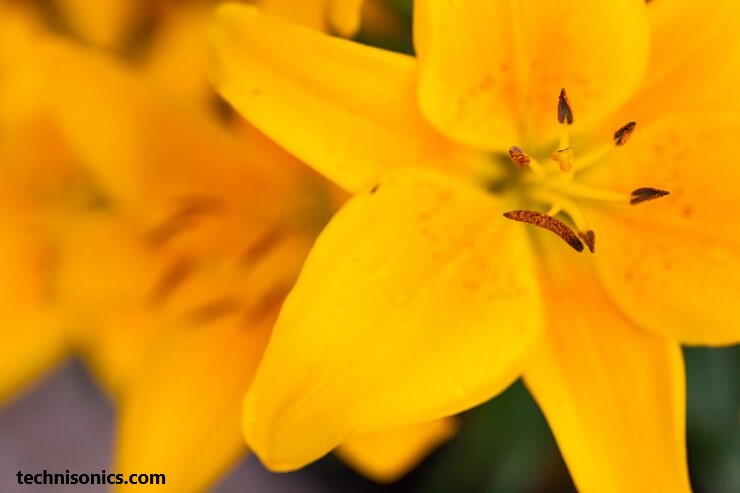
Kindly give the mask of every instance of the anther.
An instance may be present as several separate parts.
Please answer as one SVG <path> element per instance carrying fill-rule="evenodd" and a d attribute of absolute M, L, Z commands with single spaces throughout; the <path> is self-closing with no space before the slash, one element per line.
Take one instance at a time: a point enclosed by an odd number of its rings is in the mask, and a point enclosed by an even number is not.
<path fill-rule="evenodd" d="M 633 133 L 636 127 L 636 121 L 632 121 L 619 128 L 614 134 L 614 140 L 616 146 L 622 146 L 627 143 L 627 142 Z"/>
<path fill-rule="evenodd" d="M 572 109 L 569 103 L 565 89 L 561 89 L 558 101 L 558 121 L 562 124 L 566 122 L 569 125 L 573 124 L 573 114 Z"/>
<path fill-rule="evenodd" d="M 588 230 L 584 232 L 578 232 L 578 235 L 588 248 L 591 253 L 594 253 L 595 249 L 595 234 L 593 230 Z"/>
<path fill-rule="evenodd" d="M 520 168 L 524 168 L 530 165 L 531 161 L 531 157 L 526 154 L 517 146 L 513 146 L 508 151 L 511 158 L 514 163 Z"/>
<path fill-rule="evenodd" d="M 668 191 L 652 188 L 647 187 L 643 187 L 632 191 L 631 196 L 630 205 L 636 205 L 648 201 L 660 198 L 669 195 Z"/>
<path fill-rule="evenodd" d="M 584 245 L 574 231 L 561 221 L 553 217 L 546 214 L 534 211 L 524 210 L 516 210 L 503 213 L 504 217 L 515 221 L 522 222 L 534 225 L 552 232 L 556 234 L 578 252 L 583 251 Z"/>

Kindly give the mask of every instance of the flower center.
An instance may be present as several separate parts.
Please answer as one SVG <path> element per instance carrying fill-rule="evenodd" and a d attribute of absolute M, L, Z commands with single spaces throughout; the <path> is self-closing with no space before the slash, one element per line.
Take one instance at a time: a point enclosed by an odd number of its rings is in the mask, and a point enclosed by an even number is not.
<path fill-rule="evenodd" d="M 586 246 L 592 254 L 595 250 L 595 233 L 588 225 L 585 217 L 578 203 L 579 198 L 592 201 L 621 202 L 636 205 L 668 195 L 667 191 L 650 187 L 635 188 L 629 195 L 596 188 L 579 182 L 574 179 L 575 174 L 593 165 L 615 148 L 626 144 L 638 125 L 633 121 L 617 129 L 613 136 L 613 144 L 605 146 L 576 159 L 575 151 L 570 144 L 569 126 L 574 123 L 574 116 L 566 91 L 562 89 L 558 98 L 557 117 L 562 129 L 559 144 L 546 160 L 539 161 L 517 146 L 509 148 L 509 156 L 519 169 L 527 174 L 513 177 L 521 186 L 521 200 L 541 210 L 517 209 L 504 213 L 504 217 L 516 221 L 527 223 L 547 230 L 557 235 L 577 251 L 582 252 Z"/>

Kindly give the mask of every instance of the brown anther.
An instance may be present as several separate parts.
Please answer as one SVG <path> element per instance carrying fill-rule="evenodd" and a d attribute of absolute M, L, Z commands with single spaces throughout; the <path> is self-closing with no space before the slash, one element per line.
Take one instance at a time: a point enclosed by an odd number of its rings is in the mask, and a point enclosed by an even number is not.
<path fill-rule="evenodd" d="M 531 159 L 529 155 L 525 154 L 518 146 L 513 146 L 508 151 L 511 158 L 514 163 L 520 168 L 524 168 L 530 165 Z"/>
<path fill-rule="evenodd" d="M 635 205 L 648 201 L 660 198 L 669 195 L 668 191 L 647 187 L 635 189 L 631 194 L 632 198 L 631 197 L 630 204 Z"/>
<path fill-rule="evenodd" d="M 584 245 L 576 233 L 560 220 L 546 214 L 534 211 L 526 210 L 515 210 L 504 213 L 504 217 L 515 221 L 522 222 L 534 225 L 552 232 L 556 234 L 578 252 L 583 251 Z"/>
<path fill-rule="evenodd" d="M 569 125 L 573 124 L 574 119 L 572 109 L 568 100 L 566 92 L 564 88 L 561 89 L 558 101 L 558 121 L 562 124 L 566 122 Z"/>
<path fill-rule="evenodd" d="M 614 140 L 616 146 L 622 146 L 627 143 L 627 142 L 633 133 L 636 127 L 636 121 L 632 121 L 619 128 L 614 134 Z"/>
<path fill-rule="evenodd" d="M 588 248 L 591 253 L 594 253 L 595 249 L 595 234 L 593 230 L 588 230 L 584 232 L 578 232 L 578 235 Z"/>

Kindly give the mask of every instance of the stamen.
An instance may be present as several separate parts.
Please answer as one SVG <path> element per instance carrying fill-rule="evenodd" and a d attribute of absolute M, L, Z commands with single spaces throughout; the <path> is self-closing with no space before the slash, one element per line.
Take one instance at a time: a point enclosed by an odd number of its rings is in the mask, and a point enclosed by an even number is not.
<path fill-rule="evenodd" d="M 504 213 L 504 217 L 515 221 L 522 222 L 534 225 L 552 232 L 556 234 L 578 252 L 583 251 L 584 245 L 573 230 L 564 223 L 555 218 L 539 212 L 526 210 L 515 210 Z"/>
<path fill-rule="evenodd" d="M 524 168 L 530 165 L 531 161 L 532 161 L 531 157 L 526 154 L 517 146 L 513 146 L 508 151 L 511 158 L 514 163 L 520 168 Z"/>
<path fill-rule="evenodd" d="M 561 171 L 566 172 L 570 171 L 573 165 L 574 159 L 574 152 L 572 147 L 567 147 L 558 150 L 552 153 L 550 157 L 555 162 L 559 165 Z"/>
<path fill-rule="evenodd" d="M 588 248 L 590 253 L 594 253 L 595 249 L 595 234 L 593 230 L 588 230 L 584 232 L 578 232 L 578 235 L 583 241 Z"/>
<path fill-rule="evenodd" d="M 566 122 L 569 125 L 573 124 L 573 116 L 572 109 L 569 103 L 565 89 L 563 88 L 560 92 L 558 103 L 558 121 L 562 124 Z"/>
<path fill-rule="evenodd" d="M 516 146 L 512 146 L 509 150 L 509 154 L 512 160 L 520 168 L 528 168 L 536 175 L 543 178 L 546 174 L 545 168 L 532 157 L 522 151 L 522 149 Z"/>
<path fill-rule="evenodd" d="M 623 126 L 615 132 L 614 137 L 615 145 L 620 146 L 625 145 L 633 133 L 635 129 L 636 125 L 636 121 L 631 121 Z"/>
<path fill-rule="evenodd" d="M 632 198 L 630 200 L 630 205 L 636 205 L 648 201 L 660 198 L 669 195 L 668 191 L 647 187 L 635 189 L 631 194 Z"/>

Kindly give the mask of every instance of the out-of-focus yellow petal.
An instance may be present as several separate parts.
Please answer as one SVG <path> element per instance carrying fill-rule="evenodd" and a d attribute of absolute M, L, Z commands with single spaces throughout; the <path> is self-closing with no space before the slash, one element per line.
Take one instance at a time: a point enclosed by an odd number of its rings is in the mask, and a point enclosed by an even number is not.
<path fill-rule="evenodd" d="M 415 62 L 409 57 L 376 49 L 324 35 L 264 14 L 251 7 L 231 4 L 221 8 L 211 34 L 212 60 L 211 76 L 218 91 L 250 121 L 289 151 L 346 189 L 354 191 L 366 186 L 385 170 L 401 165 L 416 164 L 433 165 L 450 161 L 458 149 L 431 128 L 419 114 L 414 98 Z"/>
<path fill-rule="evenodd" d="M 186 2 L 171 6 L 158 25 L 144 62 L 143 70 L 159 85 L 178 97 L 180 101 L 189 102 L 199 109 L 211 110 L 215 108 L 215 97 L 209 85 L 206 72 L 207 38 L 207 27 L 212 15 L 213 4 Z"/>
<path fill-rule="evenodd" d="M 141 0 L 52 0 L 61 16 L 68 24 L 70 28 L 87 42 L 103 48 L 117 48 L 133 30 L 136 22 L 141 21 L 141 15 L 145 10 L 145 2 Z"/>
<path fill-rule="evenodd" d="M 54 284 L 54 272 L 55 252 L 43 222 L 36 221 L 15 206 L 3 201 L 0 208 L 0 301 L 0 336 L 3 342 L 0 346 L 0 403 L 10 395 L 64 355 L 68 346 Z"/>
<path fill-rule="evenodd" d="M 282 471 L 298 468 L 330 451 L 349 437 L 449 416 L 486 400 L 509 385 L 520 371 L 520 359 L 540 330 L 539 296 L 524 229 L 504 227 L 508 222 L 500 217 L 499 202 L 484 192 L 430 170 L 409 167 L 386 175 L 373 187 L 355 196 L 333 219 L 316 242 L 296 286 L 287 299 L 245 405 L 245 431 L 247 442 L 269 468 Z"/>
<path fill-rule="evenodd" d="M 736 137 L 740 132 L 740 117 L 703 114 L 689 114 L 665 119 L 652 125 L 638 126 L 629 143 L 589 171 L 585 180 L 604 188 L 627 193 L 641 187 L 652 187 L 669 191 L 668 197 L 634 206 L 626 205 L 600 208 L 592 220 L 598 236 L 598 263 L 607 287 L 623 309 L 640 325 L 687 344 L 723 345 L 740 342 L 740 327 L 735 306 L 740 287 L 740 233 L 733 220 L 740 215 L 740 199 L 738 193 L 740 169 L 730 161 L 737 154 Z"/>
<path fill-rule="evenodd" d="M 625 102 L 636 89 L 644 73 L 649 53 L 649 32 L 643 0 L 613 0 L 594 2 L 589 0 L 469 1 L 445 0 L 419 0 L 415 9 L 415 38 L 419 60 L 419 101 L 423 112 L 436 127 L 450 137 L 480 149 L 501 150 L 513 145 L 550 145 L 557 135 L 557 98 L 561 88 L 566 88 L 575 116 L 574 132 L 588 128 Z"/>
<path fill-rule="evenodd" d="M 0 336 L 3 342 L 0 346 L 0 403 L 48 367 L 68 353 L 71 330 L 65 315 L 63 295 L 58 284 L 61 259 L 56 233 L 72 220 L 69 216 L 69 206 L 77 201 L 78 184 L 74 171 L 68 167 L 68 156 L 59 136 L 49 124 L 48 120 L 31 112 L 22 111 L 17 114 L 20 121 L 9 122 L 12 128 L 4 128 L 7 132 L 0 132 L 0 301 Z"/>
<path fill-rule="evenodd" d="M 41 90 L 43 77 L 37 54 L 37 41 L 40 31 L 37 20 L 20 5 L 10 7 L 3 3 L 0 7 L 0 142 L 11 142 L 15 138 L 14 131 L 31 117 L 35 116 L 45 108 Z"/>
<path fill-rule="evenodd" d="M 415 424 L 404 428 L 353 437 L 346 441 L 336 449 L 337 455 L 345 462 L 364 475 L 378 482 L 391 482 L 396 481 L 413 468 L 438 446 L 452 437 L 460 426 L 452 417 L 423 423 Z"/>
<path fill-rule="evenodd" d="M 151 297 L 161 272 L 153 250 L 144 237 L 133 225 L 105 213 L 87 215 L 65 227 L 59 243 L 61 261 L 58 269 L 59 289 L 63 294 L 75 332 L 75 349 L 83 356 L 95 375 L 112 394 L 117 395 L 133 373 L 137 372 L 143 355 L 158 348 L 154 345 L 163 335 L 152 329 L 152 319 L 158 311 Z"/>
<path fill-rule="evenodd" d="M 268 338 L 272 320 L 266 320 L 259 326 L 249 326 L 240 312 L 231 316 L 197 327 L 192 327 L 149 356 L 149 361 L 142 364 L 139 376 L 121 401 L 116 471 L 158 472 L 166 475 L 166 486 L 157 486 L 164 491 L 187 492 L 203 492 L 234 463 L 246 450 L 240 428 L 242 400 Z M 120 486 L 120 491 L 138 490 L 139 486 Z"/>
<path fill-rule="evenodd" d="M 317 183 L 294 162 L 282 161 L 290 170 L 254 158 L 258 153 L 232 137 L 223 129 L 179 106 L 163 92 L 157 91 L 113 60 L 99 54 L 57 42 L 47 46 L 44 59 L 50 73 L 55 74 L 49 88 L 51 106 L 63 129 L 84 164 L 117 205 L 143 218 L 155 236 L 162 237 L 187 224 L 195 216 L 214 222 L 210 237 L 199 237 L 198 241 L 219 248 L 224 245 L 238 246 L 234 237 L 252 231 L 255 224 L 264 224 L 263 228 L 292 216 L 296 224 L 306 220 L 306 214 L 294 214 L 309 189 Z"/>
<path fill-rule="evenodd" d="M 638 328 L 624 316 L 601 287 L 590 268 L 584 268 L 583 257 L 570 253 L 569 258 L 552 258 L 545 274 L 546 303 L 548 328 L 540 344 L 532 353 L 524 374 L 525 381 L 546 416 L 577 487 L 582 492 L 616 493 L 644 491 L 690 492 L 685 446 L 685 387 L 682 355 L 678 344 Z M 558 239 L 547 237 L 549 250 L 556 251 Z"/>
<path fill-rule="evenodd" d="M 320 31 L 335 30 L 344 37 L 349 37 L 356 33 L 360 25 L 361 15 L 361 10 L 364 0 L 304 0 L 297 2 L 290 0 L 258 0 L 258 5 L 266 12 L 280 16 L 291 21 Z"/>

